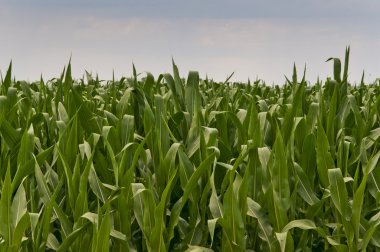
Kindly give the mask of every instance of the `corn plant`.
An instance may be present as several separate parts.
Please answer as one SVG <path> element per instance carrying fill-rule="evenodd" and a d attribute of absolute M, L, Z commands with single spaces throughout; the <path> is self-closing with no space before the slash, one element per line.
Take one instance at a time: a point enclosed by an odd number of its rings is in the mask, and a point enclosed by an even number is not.
<path fill-rule="evenodd" d="M 333 77 L 313 84 L 306 82 L 305 71 L 300 79 L 294 66 L 292 77 L 284 85 L 268 86 L 261 80 L 245 83 L 229 82 L 219 83 L 209 79 L 200 79 L 197 72 L 189 72 L 187 78 L 182 78 L 174 61 L 172 74 L 166 73 L 155 78 L 151 73 L 139 75 L 134 67 L 132 77 L 103 81 L 87 72 L 83 79 L 73 80 L 70 62 L 60 76 L 45 82 L 42 78 L 38 81 L 30 83 L 16 80 L 12 75 L 12 62 L 0 84 L 0 251 L 281 251 L 378 251 L 380 247 L 380 169 L 379 165 L 380 113 L 380 82 L 352 85 L 348 79 L 349 48 L 347 48 L 343 66 L 338 58 L 329 59 L 333 64 Z"/>

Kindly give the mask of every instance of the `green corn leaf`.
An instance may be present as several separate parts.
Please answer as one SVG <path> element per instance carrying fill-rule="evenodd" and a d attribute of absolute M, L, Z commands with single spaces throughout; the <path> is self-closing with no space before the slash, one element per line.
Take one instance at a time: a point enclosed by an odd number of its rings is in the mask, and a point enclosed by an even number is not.
<path fill-rule="evenodd" d="M 304 230 L 315 229 L 316 229 L 316 227 L 313 221 L 307 219 L 304 219 L 300 220 L 294 220 L 290 222 L 284 227 L 280 233 L 276 233 L 277 240 L 278 240 L 280 244 L 281 250 L 283 252 L 285 251 L 286 245 L 287 240 L 290 240 L 287 238 L 288 232 L 288 231 L 294 228 L 299 228 Z"/>
<path fill-rule="evenodd" d="M 30 225 L 30 218 L 28 213 L 25 213 L 19 220 L 14 230 L 13 235 L 12 245 L 11 246 L 10 251 L 19 251 L 25 232 Z"/>
<path fill-rule="evenodd" d="M 294 165 L 295 169 L 298 179 L 298 185 L 297 190 L 302 199 L 310 205 L 313 205 L 319 202 L 319 200 L 315 194 L 312 187 L 311 186 L 308 177 L 301 167 L 297 164 L 295 163 Z"/>
<path fill-rule="evenodd" d="M 33 166 L 35 165 L 35 161 L 34 158 L 28 160 L 25 164 L 18 168 L 14 177 L 12 181 L 12 191 L 16 190 L 23 179 L 34 172 Z M 45 162 L 45 161 L 48 157 L 48 156 L 52 154 L 54 150 L 54 146 L 52 146 L 42 151 L 35 157 L 36 159 L 38 164 L 40 165 Z"/>
<path fill-rule="evenodd" d="M 185 251 L 188 252 L 213 252 L 214 250 L 208 248 L 197 246 L 195 246 L 189 245 L 189 248 Z"/>
<path fill-rule="evenodd" d="M 194 118 L 194 115 L 199 116 L 201 104 L 201 99 L 199 91 L 199 77 L 198 72 L 195 72 L 191 71 L 188 76 L 186 84 L 185 95 L 186 108 L 187 110 L 190 114 L 190 118 Z"/>
<path fill-rule="evenodd" d="M 380 157 L 380 152 L 377 153 L 377 154 L 372 157 L 363 171 L 364 175 L 362 181 L 356 191 L 354 195 L 353 201 L 352 214 L 351 222 L 355 231 L 356 241 L 358 244 L 360 237 L 359 238 L 360 227 L 360 222 L 364 199 L 365 191 L 367 180 L 368 174 L 370 174 L 376 166 Z"/>
<path fill-rule="evenodd" d="M 301 110 L 302 112 L 302 98 L 304 91 L 304 85 L 302 84 L 300 85 L 299 85 L 293 99 L 292 104 L 290 111 L 286 114 L 282 128 L 282 135 L 284 139 L 284 143 L 287 144 L 288 140 L 289 136 L 290 137 L 294 122 L 294 118 L 296 117 L 298 111 Z"/>
<path fill-rule="evenodd" d="M 248 215 L 256 219 L 257 219 L 258 225 L 260 232 L 258 233 L 260 238 L 264 241 L 265 241 L 267 246 L 268 246 L 269 251 L 274 251 L 273 241 L 274 239 L 273 229 L 268 219 L 263 211 L 261 206 L 256 202 L 255 201 L 248 197 L 247 200 L 248 209 L 247 214 Z"/>
<path fill-rule="evenodd" d="M 20 221 L 21 218 L 26 214 L 27 210 L 27 202 L 25 189 L 23 185 L 21 184 L 18 189 L 13 199 L 11 207 L 12 227 L 15 228 Z"/>
<path fill-rule="evenodd" d="M 350 219 L 351 215 L 350 209 L 347 203 L 348 201 L 348 196 L 346 187 L 341 171 L 341 169 L 337 168 L 333 168 L 335 169 L 329 169 L 328 172 L 328 176 L 330 185 L 331 195 L 332 201 L 336 208 L 338 210 L 342 217 L 348 221 Z"/>
<path fill-rule="evenodd" d="M 329 58 L 329 59 L 325 61 L 327 62 L 333 60 L 334 72 L 334 76 L 335 82 L 336 80 L 339 84 L 341 81 L 341 63 L 340 59 L 336 58 Z"/>
<path fill-rule="evenodd" d="M 12 78 L 12 60 L 9 65 L 8 69 L 6 73 L 6 75 L 2 83 L 2 94 L 7 94 L 9 87 L 10 89 Z"/>
<path fill-rule="evenodd" d="M 85 232 L 87 227 L 90 223 L 88 221 L 87 223 L 80 227 L 76 229 L 66 237 L 66 239 L 62 242 L 60 246 L 57 250 L 59 252 L 67 251 L 73 243 L 75 240 L 79 238 L 81 234 Z"/>
<path fill-rule="evenodd" d="M 240 211 L 237 199 L 234 192 L 233 185 L 230 185 L 227 191 L 224 195 L 224 213 L 223 218 L 219 221 L 224 230 L 224 234 L 225 234 L 222 245 L 223 250 L 226 251 L 232 249 L 235 251 L 244 251 L 244 225 L 242 217 L 242 213 Z"/>
<path fill-rule="evenodd" d="M 89 171 L 88 180 L 90 186 L 95 195 L 104 203 L 107 201 L 109 195 L 106 189 L 100 180 L 96 173 L 95 169 L 92 166 Z"/>
<path fill-rule="evenodd" d="M 214 153 L 210 155 L 200 164 L 200 165 L 192 175 L 189 180 L 184 191 L 183 195 L 174 205 L 172 209 L 168 229 L 168 240 L 167 244 L 173 237 L 174 226 L 175 226 L 178 221 L 181 211 L 183 208 L 191 192 L 196 186 L 200 177 L 204 174 L 214 161 L 215 157 L 215 153 Z"/>
<path fill-rule="evenodd" d="M 367 230 L 363 239 L 362 247 L 362 251 L 366 251 L 366 249 L 375 231 L 378 227 L 380 224 L 380 212 L 376 214 L 369 220 L 369 226 L 370 226 L 368 230 Z"/>
<path fill-rule="evenodd" d="M 318 120 L 317 141 L 317 152 L 316 150 L 317 158 L 317 169 L 319 177 L 319 179 L 321 182 L 322 186 L 326 187 L 329 185 L 328 174 L 328 170 L 333 168 L 335 167 L 334 162 L 329 151 L 329 147 L 328 140 L 320 120 Z"/>
<path fill-rule="evenodd" d="M 0 203 L 0 233 L 4 240 L 5 245 L 5 249 L 9 248 L 11 245 L 13 232 L 12 231 L 12 223 L 11 200 L 12 195 L 11 188 L 11 183 L 10 168 L 8 164 L 8 167 L 2 187 Z"/>
<path fill-rule="evenodd" d="M 109 240 L 111 228 L 110 225 L 110 211 L 109 206 L 107 203 L 106 211 L 99 228 L 98 234 L 97 245 L 97 251 L 101 252 L 105 252 L 109 251 Z"/>

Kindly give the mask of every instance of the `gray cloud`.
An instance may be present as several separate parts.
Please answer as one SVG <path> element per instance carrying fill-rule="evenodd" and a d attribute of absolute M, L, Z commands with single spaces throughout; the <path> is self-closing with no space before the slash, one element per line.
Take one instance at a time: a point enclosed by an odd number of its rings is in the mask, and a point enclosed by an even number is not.
<path fill-rule="evenodd" d="M 311 0 L 289 0 L 285 1 L 273 0 L 238 0 L 234 1 L 226 0 L 194 0 L 190 1 L 180 0 L 129 0 L 125 1 L 121 0 L 75 0 L 58 1 L 46 0 L 25 0 L 17 1 L 3 0 L 9 5 L 16 6 L 19 8 L 26 8 L 30 10 L 67 10 L 70 12 L 91 12 L 96 11 L 99 15 L 128 16 L 148 17 L 152 18 L 156 17 L 169 18 L 177 17 L 188 18 L 286 18 L 328 18 L 337 19 L 342 18 L 359 20 L 364 19 L 379 20 L 378 10 L 380 9 L 380 2 L 372 0 L 323 0 L 319 1 Z"/>
<path fill-rule="evenodd" d="M 290 6 L 272 1 L 260 2 L 254 1 L 256 8 L 247 1 L 238 1 L 234 9 L 228 1 L 222 1 L 216 9 L 211 8 L 217 1 L 206 1 L 201 9 L 201 1 L 195 1 L 194 6 L 182 1 L 164 1 L 159 5 L 154 1 L 149 1 L 152 5 L 144 5 L 137 1 L 130 1 L 126 4 L 119 1 L 112 1 L 112 6 L 103 1 L 80 1 L 79 5 L 71 1 L 55 5 L 40 0 L 36 2 L 24 1 L 24 5 L 7 2 L 0 4 L 0 33 L 3 37 L 0 49 L 0 69 L 5 69 L 11 58 L 14 63 L 17 78 L 35 80 L 42 72 L 47 79 L 57 76 L 72 53 L 74 76 L 81 77 L 85 68 L 99 73 L 102 78 L 111 78 L 113 68 L 117 76 L 130 74 L 132 60 L 140 71 L 151 71 L 156 74 L 171 71 L 171 57 L 173 56 L 180 68 L 180 72 L 185 76 L 189 70 L 199 70 L 203 78 L 206 74 L 218 80 L 223 80 L 232 70 L 236 72 L 234 80 L 256 79 L 256 76 L 270 82 L 283 83 L 284 74 L 291 75 L 293 61 L 301 68 L 307 63 L 308 79 L 315 81 L 318 75 L 324 77 L 332 73 L 331 64 L 323 62 L 329 57 L 343 57 L 345 45 L 351 45 L 352 50 L 350 72 L 350 79 L 359 81 L 362 69 L 366 69 L 368 81 L 380 76 L 380 37 L 376 22 L 372 21 L 378 16 L 368 14 L 358 22 L 359 14 L 365 12 L 372 13 L 376 4 L 374 0 L 368 7 L 359 6 L 350 0 L 347 6 L 341 6 L 341 1 L 328 1 L 325 5 L 310 1 L 290 1 Z M 304 14 L 312 10 L 302 9 L 303 2 L 308 2 L 315 6 L 314 17 Z M 244 16 L 244 12 L 258 13 L 260 9 L 262 12 L 254 17 Z M 351 12 L 356 14 L 357 18 L 345 17 Z M 283 11 L 282 15 L 278 14 L 274 6 Z M 291 13 L 304 13 L 300 16 L 292 16 Z M 119 6 L 128 6 L 127 11 Z M 335 17 L 330 14 L 337 11 Z"/>

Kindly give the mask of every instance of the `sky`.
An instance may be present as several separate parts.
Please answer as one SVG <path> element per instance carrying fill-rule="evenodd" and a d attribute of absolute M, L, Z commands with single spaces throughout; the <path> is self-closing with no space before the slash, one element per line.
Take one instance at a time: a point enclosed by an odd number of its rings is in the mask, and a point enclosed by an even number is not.
<path fill-rule="evenodd" d="M 283 84 L 285 79 L 284 75 L 291 77 L 294 62 L 301 75 L 306 64 L 306 77 L 312 84 L 318 77 L 325 78 L 333 73 L 332 62 L 324 62 L 331 57 L 338 57 L 343 59 L 346 46 L 351 47 L 349 78 L 350 82 L 359 82 L 365 69 L 365 80 L 371 82 L 380 77 L 380 1 L 376 0 L 265 0 L 195 0 L 191 1 L 177 0 L 68 0 L 64 1 L 44 0 L 0 0 L 0 69 L 3 74 L 12 59 L 14 74 L 18 80 L 39 80 L 41 73 L 44 79 L 50 79 L 58 76 L 71 57 L 72 71 L 75 78 L 81 78 L 85 70 L 99 75 L 100 79 L 110 79 L 114 71 L 116 78 L 132 75 L 132 62 L 139 73 L 151 72 L 155 75 L 166 72 L 172 73 L 172 57 L 179 68 L 180 75 L 186 77 L 189 70 L 199 71 L 201 78 L 209 77 L 217 81 L 223 81 L 234 71 L 233 81 L 242 81 L 262 79 L 268 84 Z"/>

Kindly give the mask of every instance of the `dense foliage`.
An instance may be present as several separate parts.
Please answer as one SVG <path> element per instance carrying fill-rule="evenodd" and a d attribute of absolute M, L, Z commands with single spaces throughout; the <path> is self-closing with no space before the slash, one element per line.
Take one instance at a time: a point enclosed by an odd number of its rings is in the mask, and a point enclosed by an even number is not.
<path fill-rule="evenodd" d="M 60 78 L 30 83 L 13 80 L 10 67 L 1 83 L 0 110 L 0 186 L 1 190 L 0 211 L 0 251 L 157 251 L 292 251 L 331 250 L 342 251 L 375 250 L 380 247 L 380 169 L 379 165 L 380 109 L 380 83 L 352 86 L 347 80 L 349 50 L 347 50 L 342 75 L 340 61 L 334 57 L 334 78 L 311 85 L 297 78 L 296 68 L 291 79 L 282 86 L 267 86 L 260 81 L 252 83 L 217 83 L 210 80 L 200 80 L 197 72 L 190 72 L 186 80 L 180 78 L 177 68 L 173 62 L 173 74 L 163 74 L 156 79 L 149 73 L 140 77 L 133 70 L 133 77 L 103 82 L 88 75 L 82 80 L 72 81 L 70 63 Z"/>

